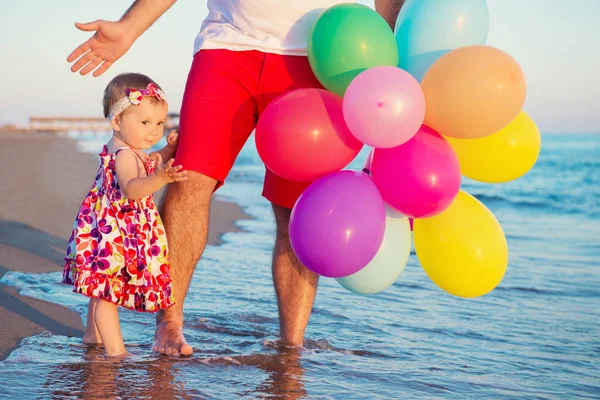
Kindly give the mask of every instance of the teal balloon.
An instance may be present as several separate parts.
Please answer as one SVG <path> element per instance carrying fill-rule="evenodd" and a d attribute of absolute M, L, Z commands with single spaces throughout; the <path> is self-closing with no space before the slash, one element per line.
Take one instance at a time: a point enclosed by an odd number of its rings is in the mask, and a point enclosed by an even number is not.
<path fill-rule="evenodd" d="M 399 277 L 404 270 L 409 258 L 412 242 L 412 237 L 408 218 L 386 205 L 386 225 L 383 242 L 375 256 L 364 268 L 357 272 L 346 277 L 336 279 L 339 284 L 348 290 L 358 294 L 372 294 L 380 292 L 391 286 Z"/>
<path fill-rule="evenodd" d="M 396 21 L 395 36 L 399 54 L 399 67 L 407 71 L 420 82 L 431 65 L 441 57 L 452 50 L 465 46 L 474 45 L 485 45 L 489 29 L 489 11 L 485 0 L 407 0 L 400 12 Z"/>
<path fill-rule="evenodd" d="M 308 45 L 308 56 L 311 67 L 316 77 L 326 89 L 338 95 L 343 96 L 350 82 L 360 73 L 369 68 L 377 66 L 398 66 L 398 52 L 393 33 L 390 27 L 384 19 L 371 8 L 360 4 L 343 3 L 326 9 L 315 21 L 309 34 Z"/>

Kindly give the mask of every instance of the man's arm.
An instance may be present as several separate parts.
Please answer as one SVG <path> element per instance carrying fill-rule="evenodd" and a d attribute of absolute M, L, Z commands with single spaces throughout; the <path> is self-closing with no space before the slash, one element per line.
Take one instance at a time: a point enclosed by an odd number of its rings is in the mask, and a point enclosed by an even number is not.
<path fill-rule="evenodd" d="M 83 31 L 95 32 L 93 36 L 74 50 L 66 59 L 70 63 L 77 60 L 70 69 L 74 72 L 79 71 L 82 76 L 94 70 L 93 75 L 97 77 L 103 73 L 115 62 L 125 54 L 138 37 L 142 34 L 163 14 L 174 4 L 177 0 L 136 0 L 118 22 L 99 20 L 88 23 L 75 23 L 76 27 Z"/>
<path fill-rule="evenodd" d="M 401 8 L 406 0 L 375 0 L 375 8 L 378 13 L 384 18 L 391 28 L 393 32 L 394 30 L 396 21 Z M 420 0 L 425 1 L 427 0 Z"/>
<path fill-rule="evenodd" d="M 136 40 L 142 34 L 161 16 L 178 0 L 136 0 L 129 8 L 121 18 L 120 22 L 124 23 L 135 35 Z"/>

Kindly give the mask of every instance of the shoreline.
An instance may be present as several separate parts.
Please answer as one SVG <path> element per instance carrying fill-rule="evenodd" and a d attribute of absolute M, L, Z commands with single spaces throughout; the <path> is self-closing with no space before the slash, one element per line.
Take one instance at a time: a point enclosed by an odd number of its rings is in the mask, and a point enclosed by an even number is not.
<path fill-rule="evenodd" d="M 42 134 L 11 134 L 1 133 L 0 138 L 0 179 L 3 189 L 0 195 L 0 279 L 9 271 L 29 273 L 44 273 L 61 271 L 64 253 L 75 216 L 92 183 L 99 161 L 97 155 L 80 152 L 74 139 Z M 83 327 L 80 314 L 59 305 L 19 295 L 16 289 L 8 285 L 0 284 L 0 322 L 2 333 L 0 337 L 0 360 L 4 360 L 20 343 L 23 338 L 48 331 L 54 334 L 72 336 L 83 336 Z M 214 197 L 211 206 L 210 232 L 207 244 L 217 246 L 223 243 L 222 236 L 227 233 L 241 231 L 235 221 L 251 218 L 237 204 Z"/>

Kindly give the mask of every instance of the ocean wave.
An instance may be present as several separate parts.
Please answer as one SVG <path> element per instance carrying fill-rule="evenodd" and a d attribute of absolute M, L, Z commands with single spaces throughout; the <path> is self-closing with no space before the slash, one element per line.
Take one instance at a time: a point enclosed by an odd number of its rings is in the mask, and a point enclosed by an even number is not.
<path fill-rule="evenodd" d="M 564 214 L 578 214 L 587 215 L 593 217 L 597 217 L 600 211 L 598 202 L 592 199 L 592 204 L 587 204 L 584 202 L 575 203 L 574 201 L 565 201 L 564 197 L 554 193 L 543 196 L 531 197 L 528 199 L 518 198 L 514 196 L 508 196 L 493 194 L 471 192 L 471 194 L 487 206 L 508 206 L 528 210 L 538 210 L 542 212 L 558 212 Z"/>
<path fill-rule="evenodd" d="M 495 290 L 502 292 L 516 292 L 532 294 L 538 295 L 542 295 L 564 297 L 591 298 L 595 298 L 600 297 L 600 291 L 584 289 L 584 290 L 576 289 L 578 290 L 563 290 L 545 289 L 533 287 L 517 286 L 498 286 Z"/>

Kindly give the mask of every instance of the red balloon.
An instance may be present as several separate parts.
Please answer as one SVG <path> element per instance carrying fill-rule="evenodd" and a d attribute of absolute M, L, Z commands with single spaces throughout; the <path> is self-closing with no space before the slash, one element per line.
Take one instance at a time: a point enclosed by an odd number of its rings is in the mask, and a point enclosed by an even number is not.
<path fill-rule="evenodd" d="M 361 150 L 363 144 L 350 133 L 343 118 L 342 105 L 342 97 L 322 89 L 308 88 L 290 91 L 273 100 L 262 113 L 256 128 L 255 138 L 257 150 L 266 167 L 277 175 L 288 180 L 302 182 L 311 182 L 330 173 L 341 170 L 349 164 Z"/>

